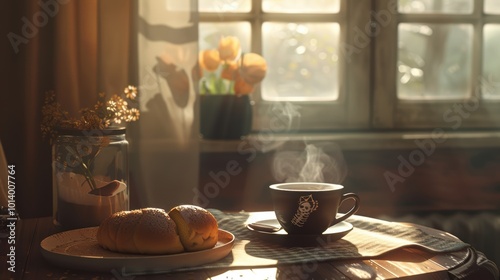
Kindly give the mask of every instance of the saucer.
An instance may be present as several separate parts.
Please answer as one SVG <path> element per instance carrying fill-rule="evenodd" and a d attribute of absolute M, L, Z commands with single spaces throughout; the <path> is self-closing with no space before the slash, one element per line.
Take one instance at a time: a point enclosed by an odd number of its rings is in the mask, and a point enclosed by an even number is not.
<path fill-rule="evenodd" d="M 333 242 L 340 239 L 349 233 L 353 229 L 353 225 L 347 222 L 343 221 L 330 227 L 321 234 L 288 234 L 284 229 L 274 232 L 264 231 L 252 228 L 251 225 L 247 225 L 247 228 L 261 238 L 272 242 L 277 243 L 299 245 L 320 245 L 326 243 Z M 277 219 L 270 219 L 268 220 L 255 221 L 257 223 L 274 227 L 281 227 Z"/>

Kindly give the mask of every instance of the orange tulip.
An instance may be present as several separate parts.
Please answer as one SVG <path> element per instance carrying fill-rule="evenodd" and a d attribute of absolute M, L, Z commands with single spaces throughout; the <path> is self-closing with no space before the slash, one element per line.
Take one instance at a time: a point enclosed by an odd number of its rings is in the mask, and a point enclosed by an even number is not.
<path fill-rule="evenodd" d="M 219 54 L 221 60 L 230 61 L 235 60 L 238 56 L 240 52 L 241 48 L 239 39 L 236 37 L 231 36 L 227 36 L 220 39 L 218 48 Z"/>
<path fill-rule="evenodd" d="M 236 62 L 232 61 L 224 64 L 221 73 L 221 78 L 228 80 L 236 80 L 237 77 L 239 77 L 238 65 Z"/>
<path fill-rule="evenodd" d="M 267 70 L 267 65 L 265 59 L 261 56 L 257 54 L 253 53 L 247 53 L 242 56 L 241 61 L 241 70 L 240 70 L 242 78 L 248 83 L 253 85 L 254 84 L 261 82 L 264 78 L 266 74 Z"/>
<path fill-rule="evenodd" d="M 214 50 L 205 50 L 199 53 L 199 63 L 201 68 L 211 72 L 215 71 L 218 67 L 220 63 L 220 59 L 218 50 L 212 49 Z"/>
<path fill-rule="evenodd" d="M 243 95 L 247 95 L 251 93 L 253 91 L 254 87 L 251 85 L 245 82 L 243 78 L 242 77 L 238 77 L 235 81 L 234 84 L 234 88 L 235 94 L 240 96 Z"/>

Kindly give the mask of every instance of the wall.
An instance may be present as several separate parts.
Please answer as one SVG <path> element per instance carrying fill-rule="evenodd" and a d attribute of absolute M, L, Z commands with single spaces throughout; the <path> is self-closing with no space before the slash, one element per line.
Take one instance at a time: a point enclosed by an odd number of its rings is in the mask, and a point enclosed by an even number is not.
<path fill-rule="evenodd" d="M 439 211 L 447 212 L 460 210 L 471 211 L 489 210 L 500 211 L 500 149 L 496 148 L 481 149 L 473 148 L 444 148 L 435 150 L 429 157 L 423 152 L 417 153 L 415 149 L 351 150 L 343 152 L 348 172 L 343 184 L 348 192 L 356 192 L 361 196 L 362 204 L 358 214 L 370 216 L 391 215 L 404 215 L 410 213 L 425 213 Z M 249 155 L 236 152 L 213 152 L 203 151 L 200 156 L 200 177 L 199 192 L 205 195 L 204 206 L 229 210 L 272 210 L 269 194 L 268 185 L 277 182 L 271 171 L 276 153 L 259 153 L 249 162 Z M 227 166 L 229 162 L 237 163 L 239 169 L 232 172 L 236 175 L 231 175 Z"/>

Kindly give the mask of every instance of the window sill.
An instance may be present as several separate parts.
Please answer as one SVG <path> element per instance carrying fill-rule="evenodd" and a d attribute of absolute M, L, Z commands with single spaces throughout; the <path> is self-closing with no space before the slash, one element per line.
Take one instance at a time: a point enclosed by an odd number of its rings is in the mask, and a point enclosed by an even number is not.
<path fill-rule="evenodd" d="M 211 153 L 237 152 L 250 145 L 263 152 L 269 151 L 283 143 L 300 145 L 304 143 L 323 142 L 335 142 L 343 150 L 390 150 L 418 148 L 417 143 L 421 143 L 433 141 L 437 148 L 493 148 L 500 147 L 500 131 L 451 132 L 436 131 L 435 133 L 421 132 L 354 132 L 311 134 L 269 135 L 251 134 L 247 138 L 240 140 L 200 140 L 200 152 Z"/>

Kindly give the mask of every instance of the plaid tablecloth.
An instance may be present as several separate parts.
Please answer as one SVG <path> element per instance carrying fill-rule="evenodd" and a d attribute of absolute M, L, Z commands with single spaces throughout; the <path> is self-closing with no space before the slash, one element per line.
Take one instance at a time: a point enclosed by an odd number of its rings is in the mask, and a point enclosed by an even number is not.
<path fill-rule="evenodd" d="M 198 269 L 231 267 L 236 268 L 273 266 L 279 264 L 289 264 L 315 262 L 331 260 L 372 258 L 396 249 L 407 246 L 416 246 L 426 250 L 438 252 L 450 252 L 464 249 L 470 245 L 444 233 L 430 234 L 417 227 L 370 218 L 355 215 L 346 220 L 353 225 L 354 229 L 341 239 L 334 242 L 313 244 L 309 246 L 294 246 L 290 244 L 277 244 L 264 240 L 253 232 L 246 228 L 246 224 L 251 222 L 249 213 L 242 212 L 238 213 L 225 213 L 218 210 L 210 209 L 219 222 L 219 227 L 234 234 L 236 238 L 234 246 L 230 255 L 220 261 L 202 266 L 186 268 L 180 270 L 194 270 Z"/>

